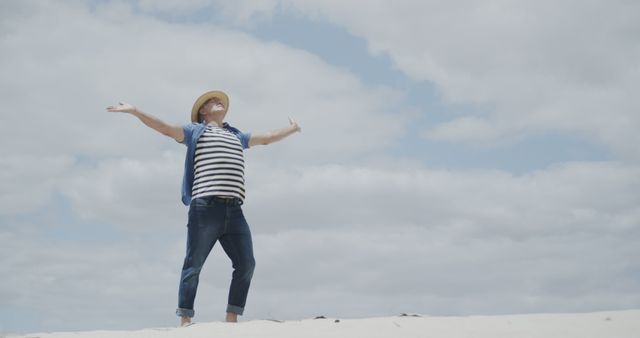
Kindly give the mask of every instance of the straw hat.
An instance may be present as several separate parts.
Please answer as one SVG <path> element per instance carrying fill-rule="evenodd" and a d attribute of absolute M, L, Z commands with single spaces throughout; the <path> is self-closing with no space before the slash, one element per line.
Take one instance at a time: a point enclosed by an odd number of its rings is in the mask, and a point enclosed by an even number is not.
<path fill-rule="evenodd" d="M 225 109 L 224 112 L 226 113 L 228 109 L 229 105 L 229 98 L 224 92 L 220 91 L 210 91 L 201 95 L 195 102 L 192 109 L 191 118 L 191 122 L 199 122 L 199 111 L 202 106 L 210 99 L 214 98 L 218 98 L 223 104 Z"/>

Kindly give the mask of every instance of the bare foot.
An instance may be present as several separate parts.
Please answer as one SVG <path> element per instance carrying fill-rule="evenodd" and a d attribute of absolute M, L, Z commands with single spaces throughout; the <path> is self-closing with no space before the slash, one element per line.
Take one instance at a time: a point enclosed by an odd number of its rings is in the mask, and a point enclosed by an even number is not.
<path fill-rule="evenodd" d="M 191 325 L 191 318 L 189 317 L 181 317 L 181 327 L 183 327 Z"/>
<path fill-rule="evenodd" d="M 237 314 L 235 313 L 227 312 L 226 318 L 226 322 L 237 322 Z"/>

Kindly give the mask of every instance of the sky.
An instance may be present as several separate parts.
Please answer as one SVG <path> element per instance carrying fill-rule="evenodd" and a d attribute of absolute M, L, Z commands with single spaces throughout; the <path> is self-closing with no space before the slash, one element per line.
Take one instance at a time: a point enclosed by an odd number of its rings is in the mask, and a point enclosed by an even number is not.
<path fill-rule="evenodd" d="M 319 316 L 358 318 L 413 313 L 444 315 L 581 312 L 640 308 L 640 132 L 640 102 L 634 88 L 640 88 L 640 4 L 632 1 L 415 1 L 221 0 L 50 1 L 0 1 L 0 275 L 0 334 L 66 330 L 131 329 L 176 325 L 177 287 L 186 245 L 187 208 L 179 200 L 186 147 L 144 126 L 135 116 L 107 112 L 104 108 L 124 100 L 172 125 L 188 124 L 192 102 L 206 90 L 225 90 L 231 99 L 226 121 L 245 132 L 264 132 L 288 126 L 288 116 L 299 122 L 303 131 L 275 144 L 245 150 L 247 198 L 243 210 L 252 230 L 256 267 L 243 320 L 266 319 L 294 320 Z M 195 306 L 196 322 L 223 320 L 232 267 L 218 242 L 204 265 Z"/>

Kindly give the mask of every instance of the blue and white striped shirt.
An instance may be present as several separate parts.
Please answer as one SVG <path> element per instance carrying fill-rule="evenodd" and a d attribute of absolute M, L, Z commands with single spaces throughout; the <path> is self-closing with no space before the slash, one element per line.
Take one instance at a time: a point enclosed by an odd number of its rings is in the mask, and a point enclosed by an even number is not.
<path fill-rule="evenodd" d="M 184 205 L 188 205 L 191 203 L 193 190 L 195 171 L 195 159 L 197 146 L 199 138 L 206 132 L 206 125 L 203 123 L 190 123 L 183 126 L 184 136 L 182 143 L 187 146 L 187 150 L 185 158 L 184 173 L 182 187 L 182 201 Z M 251 137 L 251 133 L 244 133 L 237 129 L 231 126 L 225 122 L 221 128 L 236 136 L 240 143 L 243 149 L 249 148 L 249 142 Z"/>
<path fill-rule="evenodd" d="M 244 166 L 243 147 L 238 138 L 232 133 L 222 128 L 214 126 L 208 125 L 203 135 L 198 139 L 196 147 L 194 163 L 194 180 L 192 190 L 192 198 L 202 197 L 211 195 L 237 197 L 244 201 L 245 196 L 244 179 Z"/>

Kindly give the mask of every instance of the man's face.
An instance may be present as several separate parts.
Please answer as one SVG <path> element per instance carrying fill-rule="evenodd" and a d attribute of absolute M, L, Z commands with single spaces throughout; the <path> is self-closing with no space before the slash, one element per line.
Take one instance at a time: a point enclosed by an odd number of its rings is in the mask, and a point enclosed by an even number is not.
<path fill-rule="evenodd" d="M 201 107 L 199 112 L 201 116 L 208 115 L 214 115 L 221 114 L 226 115 L 225 109 L 226 109 L 222 100 L 218 99 L 220 98 L 215 98 L 210 99 L 204 103 L 202 107 Z"/>
<path fill-rule="evenodd" d="M 215 112 L 224 111 L 225 109 L 223 102 L 218 98 L 212 98 L 207 101 L 202 107 L 201 112 L 203 109 L 204 113 L 211 113 Z"/>

